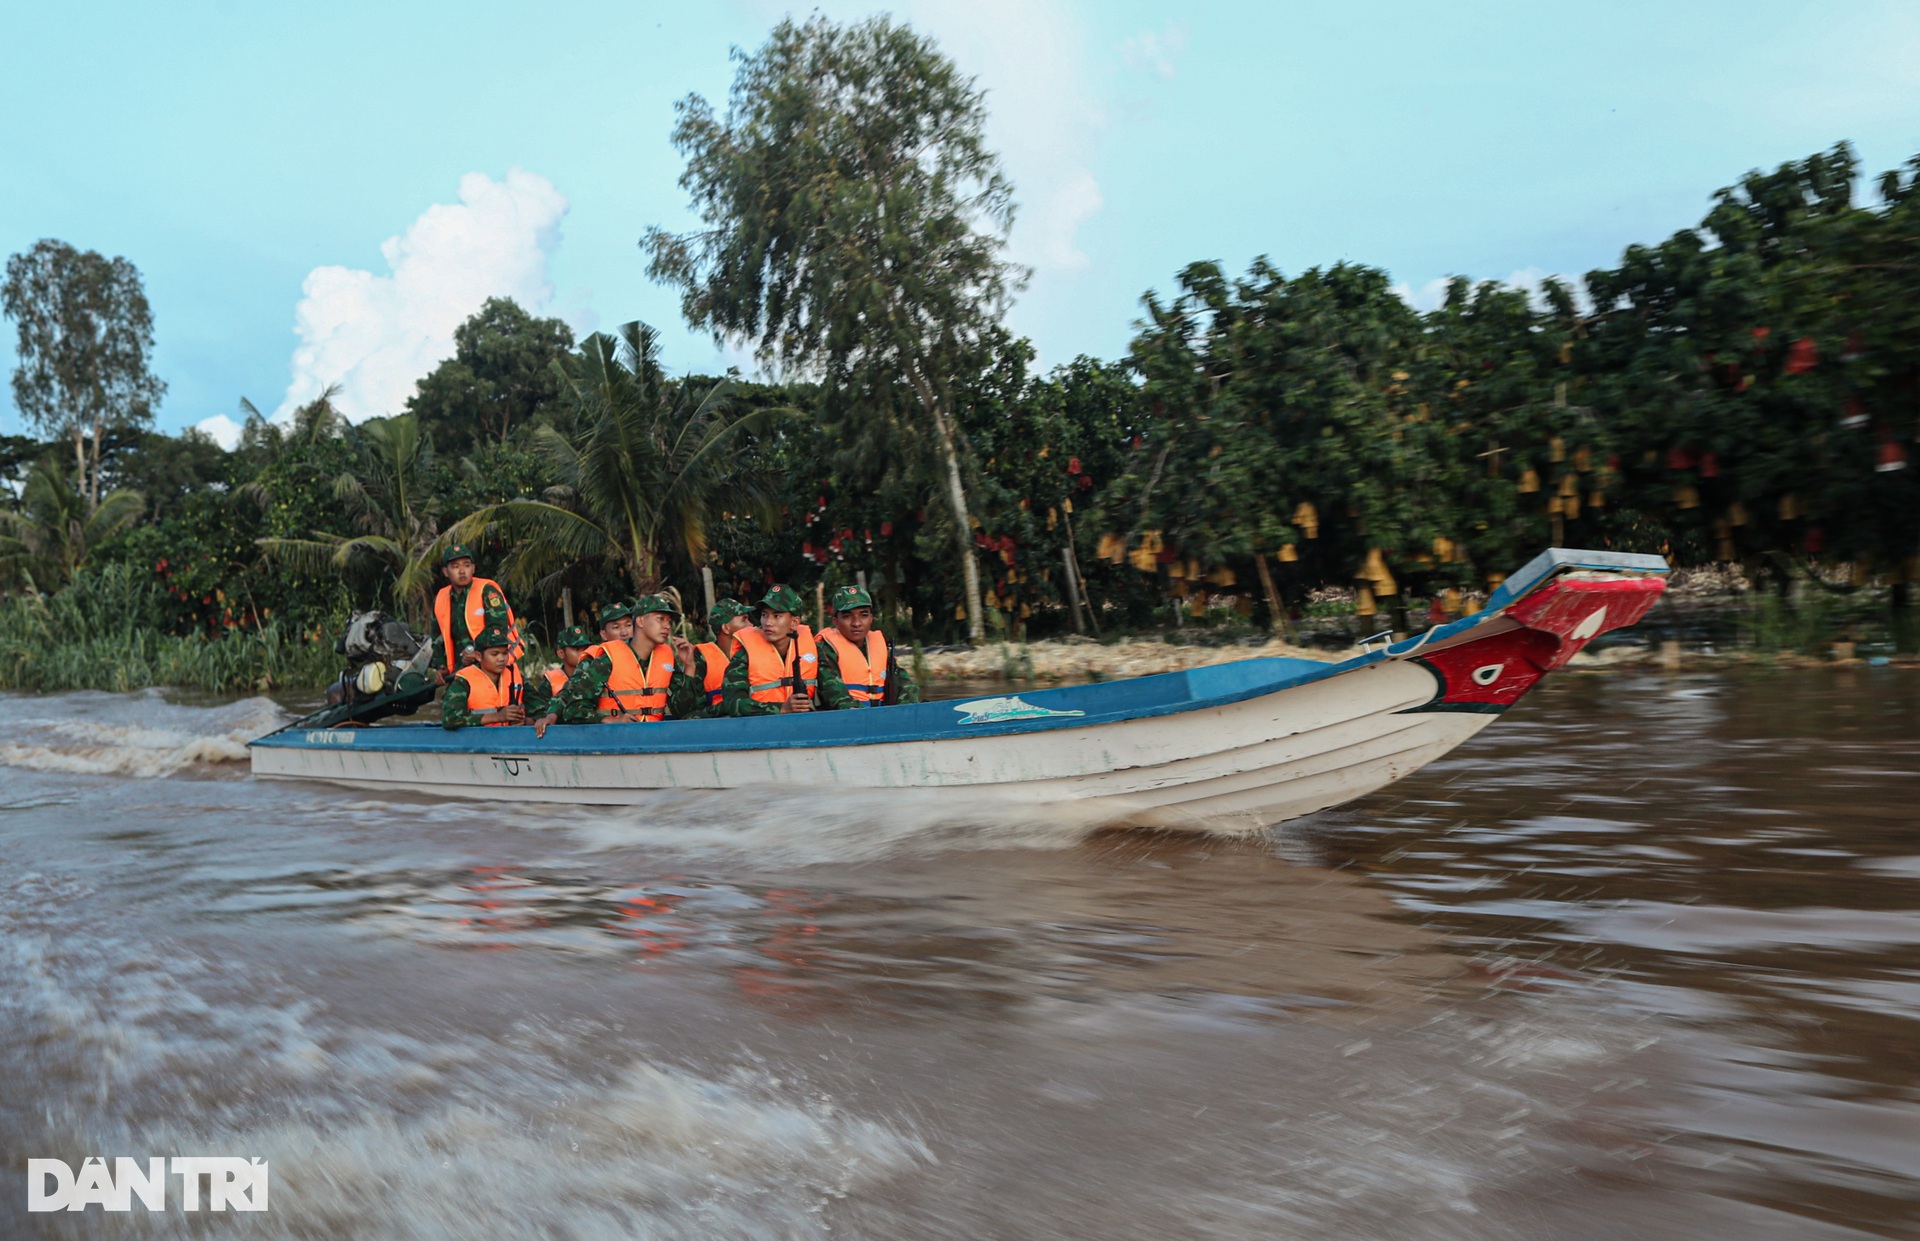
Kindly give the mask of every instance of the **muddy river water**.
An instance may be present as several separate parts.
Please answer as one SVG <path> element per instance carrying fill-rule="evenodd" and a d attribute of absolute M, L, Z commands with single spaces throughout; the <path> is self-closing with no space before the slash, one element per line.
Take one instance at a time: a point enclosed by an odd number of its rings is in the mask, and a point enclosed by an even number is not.
<path fill-rule="evenodd" d="M 249 780 L 240 741 L 286 718 L 268 701 L 188 706 L 156 695 L 7 698 L 0 771 L 0 1237 L 569 1238 L 1920 1238 L 1920 673 L 1891 669 L 1560 676 L 1448 760 L 1363 801 L 1256 838 L 1107 831 L 1070 813 L 1006 813 L 952 794 L 873 797 L 671 794 L 619 811 L 438 802 Z M 26 1212 L 25 1160 L 181 1154 L 260 1156 L 271 1161 L 271 1208 L 264 1214 Z"/>

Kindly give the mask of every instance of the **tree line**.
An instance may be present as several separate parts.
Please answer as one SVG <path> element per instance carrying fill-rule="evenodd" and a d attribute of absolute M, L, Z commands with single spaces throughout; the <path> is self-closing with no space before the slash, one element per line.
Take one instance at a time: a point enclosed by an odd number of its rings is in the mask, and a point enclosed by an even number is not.
<path fill-rule="evenodd" d="M 1200 261 L 1148 296 L 1127 355 L 1035 371 L 1032 348 L 1002 325 L 1026 274 L 1004 256 L 1013 192 L 983 139 L 984 96 L 929 39 L 885 18 L 845 25 L 784 22 L 740 67 L 724 112 L 690 96 L 673 131 L 700 229 L 644 236 L 653 276 L 680 290 L 687 322 L 753 351 L 784 383 L 669 374 L 647 325 L 575 339 L 565 324 L 494 299 L 460 327 L 451 356 L 392 415 L 349 426 L 324 394 L 282 423 L 247 414 L 239 446 L 153 432 L 152 317 L 132 264 L 47 241 L 8 262 L 3 308 L 20 333 L 14 402 L 35 434 L 0 443 L 12 497 L 0 520 L 0 590 L 51 593 L 109 563 L 149 576 L 157 626 L 212 635 L 278 623 L 319 636 L 349 607 L 381 603 L 421 620 L 441 545 L 473 544 L 538 629 L 556 629 L 567 608 L 665 587 L 752 597 L 773 581 L 830 588 L 862 576 L 895 627 L 924 642 L 1139 628 L 1227 609 L 1282 630 L 1312 590 L 1349 586 L 1362 616 L 1385 611 L 1403 628 L 1410 596 L 1447 613 L 1549 544 L 1664 552 L 1677 564 L 1734 563 L 1754 582 L 1879 588 L 1902 610 L 1920 573 L 1920 495 L 1909 463 L 1920 399 L 1920 157 L 1867 186 L 1847 144 L 1721 189 L 1699 226 L 1624 253 L 1617 265 L 1529 290 L 1457 278 L 1431 313 L 1410 307 L 1382 270 L 1349 262 L 1288 275 L 1261 258 L 1242 275 Z"/>

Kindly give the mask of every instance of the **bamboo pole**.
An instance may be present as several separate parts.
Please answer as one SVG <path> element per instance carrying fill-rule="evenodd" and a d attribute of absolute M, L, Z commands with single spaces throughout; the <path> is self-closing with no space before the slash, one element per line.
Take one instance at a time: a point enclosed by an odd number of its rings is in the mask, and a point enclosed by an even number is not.
<path fill-rule="evenodd" d="M 1264 555 L 1256 553 L 1254 558 L 1258 574 L 1270 608 L 1274 633 L 1292 642 L 1295 636 L 1290 617 L 1280 597 Z"/>

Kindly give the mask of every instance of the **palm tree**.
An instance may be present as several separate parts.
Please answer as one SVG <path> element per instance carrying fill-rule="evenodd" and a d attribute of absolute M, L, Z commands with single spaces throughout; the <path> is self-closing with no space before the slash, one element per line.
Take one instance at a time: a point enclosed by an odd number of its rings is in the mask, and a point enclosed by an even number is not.
<path fill-rule="evenodd" d="M 0 514 L 0 581 L 16 581 L 34 590 L 55 591 L 71 579 L 97 547 L 111 535 L 137 521 L 146 507 L 144 497 L 134 490 L 118 489 L 91 506 L 85 494 L 76 488 L 61 462 L 50 456 L 35 464 L 23 487 L 18 508 Z"/>
<path fill-rule="evenodd" d="M 360 533 L 350 535 L 316 530 L 307 538 L 266 537 L 257 541 L 267 554 L 298 572 L 318 576 L 331 569 L 349 572 L 379 572 L 389 577 L 394 597 L 418 620 L 426 616 L 441 547 L 448 542 L 424 497 L 421 476 L 431 460 L 431 448 L 414 414 L 372 419 L 346 431 L 356 450 L 356 465 L 333 479 L 333 497 L 347 509 Z M 264 500 L 264 492 L 251 497 Z"/>
<path fill-rule="evenodd" d="M 678 552 L 697 565 L 707 554 L 709 528 L 722 510 L 771 517 L 771 488 L 753 460 L 754 435 L 764 428 L 767 411 L 739 412 L 732 405 L 732 383 L 724 380 L 703 390 L 668 380 L 660 366 L 657 333 L 642 322 L 631 322 L 612 336 L 594 333 L 562 367 L 573 409 L 571 437 L 548 425 L 536 429 L 534 443 L 561 480 L 540 500 L 515 500 L 477 510 L 457 523 L 449 534 L 465 543 L 500 536 L 515 545 L 501 568 L 510 585 L 548 588 L 572 567 L 594 560 L 615 564 L 642 594 L 658 590 L 665 576 L 669 556 Z"/>

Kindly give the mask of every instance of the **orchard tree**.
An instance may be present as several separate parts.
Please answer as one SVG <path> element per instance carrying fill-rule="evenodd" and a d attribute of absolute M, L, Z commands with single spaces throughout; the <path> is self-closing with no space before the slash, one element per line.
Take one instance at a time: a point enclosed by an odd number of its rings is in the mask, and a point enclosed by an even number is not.
<path fill-rule="evenodd" d="M 75 465 L 74 485 L 91 509 L 101 503 L 102 447 L 110 432 L 147 427 L 167 387 L 148 368 L 154 341 L 152 316 L 137 269 L 126 258 L 107 259 L 96 251 L 79 251 L 62 241 L 47 239 L 7 260 L 5 284 L 0 287 L 0 309 L 17 324 L 17 365 L 12 386 L 15 404 L 28 423 L 46 436 L 71 441 Z"/>
<path fill-rule="evenodd" d="M 963 579 L 970 637 L 984 639 L 982 597 L 964 455 L 968 450 L 955 408 L 954 378 L 983 372 L 1004 308 L 1026 274 L 1003 255 L 1015 208 L 997 157 L 984 143 L 984 93 L 928 38 L 881 16 L 844 27 L 817 16 L 803 24 L 783 20 L 760 51 L 741 56 L 724 120 L 698 94 L 681 101 L 673 141 L 689 162 L 681 180 L 704 227 L 680 236 L 652 227 L 643 240 L 653 277 L 680 289 L 687 320 L 723 339 L 751 342 L 760 358 L 817 375 L 825 384 L 828 417 L 844 417 L 855 435 L 865 422 L 907 419 L 937 463 Z"/>

